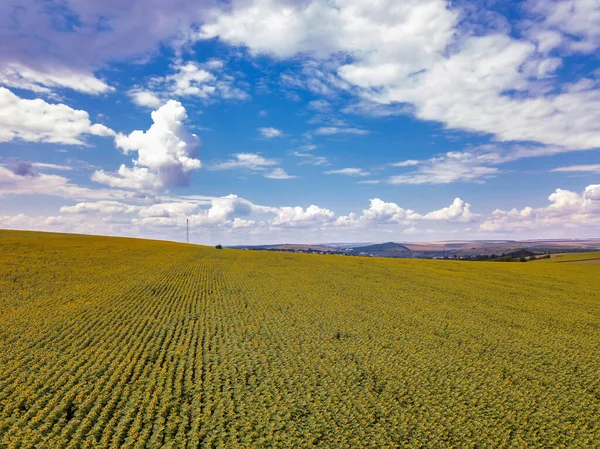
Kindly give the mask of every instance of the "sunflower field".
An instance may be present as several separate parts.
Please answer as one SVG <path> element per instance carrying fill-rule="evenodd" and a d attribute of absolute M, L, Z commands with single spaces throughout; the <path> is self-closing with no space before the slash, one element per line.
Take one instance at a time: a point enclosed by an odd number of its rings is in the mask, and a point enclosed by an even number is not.
<path fill-rule="evenodd" d="M 0 231 L 0 448 L 521 448 L 600 448 L 600 263 L 561 263 L 554 259 L 517 264 L 351 257 L 232 250 L 157 241 L 10 231 Z"/>

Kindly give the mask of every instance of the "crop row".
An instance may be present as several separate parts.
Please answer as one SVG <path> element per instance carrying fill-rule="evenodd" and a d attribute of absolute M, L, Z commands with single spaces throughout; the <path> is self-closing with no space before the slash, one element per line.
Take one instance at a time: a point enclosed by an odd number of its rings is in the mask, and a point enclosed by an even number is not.
<path fill-rule="evenodd" d="M 512 264 L 383 260 L 222 250 L 154 242 L 144 243 L 97 238 L 56 237 L 7 245 L 0 261 L 0 293 L 0 448 L 286 447 L 595 447 L 600 441 L 600 362 L 596 355 L 600 338 L 600 277 L 595 264 Z"/>

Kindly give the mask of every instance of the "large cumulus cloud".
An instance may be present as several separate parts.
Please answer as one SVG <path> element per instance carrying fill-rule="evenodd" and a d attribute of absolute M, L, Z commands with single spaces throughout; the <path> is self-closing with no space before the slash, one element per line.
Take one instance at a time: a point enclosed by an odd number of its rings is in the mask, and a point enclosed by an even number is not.
<path fill-rule="evenodd" d="M 184 123 L 187 118 L 186 109 L 177 101 L 171 100 L 151 114 L 153 123 L 147 131 L 136 130 L 127 135 L 119 133 L 115 138 L 115 145 L 126 154 L 137 153 L 137 158 L 133 159 L 134 166 L 130 168 L 122 164 L 117 173 L 108 173 L 102 170 L 96 171 L 93 176 L 93 180 L 110 186 L 143 190 L 155 190 L 163 188 L 184 186 L 188 185 L 190 172 L 201 167 L 201 162 L 197 157 L 201 143 L 198 137 L 187 130 Z"/>

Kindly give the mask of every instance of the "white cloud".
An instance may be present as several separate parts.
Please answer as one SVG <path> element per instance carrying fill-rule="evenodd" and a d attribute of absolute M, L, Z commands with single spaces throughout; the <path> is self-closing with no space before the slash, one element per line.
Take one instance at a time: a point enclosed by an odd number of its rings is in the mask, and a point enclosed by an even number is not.
<path fill-rule="evenodd" d="M 29 217 L 24 214 L 19 214 L 17 215 L 0 215 L 0 227 L 3 229 L 28 229 L 32 221 L 30 217 Z M 39 222 L 35 224 L 39 226 Z"/>
<path fill-rule="evenodd" d="M 284 169 L 280 168 L 275 168 L 270 172 L 266 174 L 265 175 L 266 178 L 273 179 L 293 179 L 297 177 L 295 176 L 287 174 Z"/>
<path fill-rule="evenodd" d="M 281 137 L 283 135 L 282 131 L 276 128 L 270 127 L 260 127 L 262 128 L 258 128 L 258 131 L 264 138 L 269 139 L 277 137 Z"/>
<path fill-rule="evenodd" d="M 255 153 L 239 153 L 233 155 L 233 159 L 228 160 L 228 161 L 216 164 L 210 167 L 211 170 L 220 170 L 243 169 L 262 173 L 265 178 L 274 179 L 293 179 L 297 176 L 290 175 L 281 167 L 270 168 L 280 163 L 276 160 L 264 158 L 263 156 Z"/>
<path fill-rule="evenodd" d="M 139 210 L 138 206 L 129 205 L 118 201 L 100 201 L 96 202 L 82 202 L 72 206 L 65 206 L 61 207 L 60 212 L 70 214 L 101 214 L 105 215 L 118 214 L 126 214 L 133 213 Z"/>
<path fill-rule="evenodd" d="M 436 232 L 432 229 L 419 229 L 413 226 L 413 227 L 408 228 L 403 231 L 402 230 L 403 234 L 411 235 L 415 235 L 432 234 Z"/>
<path fill-rule="evenodd" d="M 460 8 L 443 0 L 413 0 L 375 3 L 364 0 L 331 1 L 309 0 L 298 4 L 273 0 L 250 0 L 234 3 L 226 10 L 216 11 L 206 20 L 199 33 L 200 38 L 218 37 L 229 44 L 245 46 L 254 54 L 268 54 L 281 58 L 304 55 L 314 59 L 305 63 L 312 74 L 286 75 L 287 85 L 329 95 L 328 90 L 345 89 L 357 95 L 363 104 L 373 103 L 386 107 L 402 106 L 400 113 L 406 113 L 405 105 L 410 105 L 416 118 L 440 122 L 449 128 L 493 135 L 498 141 L 529 141 L 549 145 L 559 145 L 571 150 L 600 148 L 600 87 L 592 80 L 572 86 L 559 85 L 561 79 L 552 77 L 562 62 L 556 55 L 548 55 L 532 42 L 508 35 L 508 28 L 494 27 L 487 34 L 463 28 Z M 598 4 L 591 0 L 561 1 L 538 1 L 548 30 L 560 33 L 561 39 L 573 41 L 568 45 L 588 51 L 598 46 Z M 557 35 L 545 35 L 545 52 L 556 45 Z M 322 128 L 319 133 L 336 134 L 337 127 Z M 311 81 L 319 83 L 318 89 L 309 86 Z"/>
<path fill-rule="evenodd" d="M 100 170 L 95 171 L 91 177 L 92 181 L 110 186 L 111 187 L 148 191 L 157 190 L 164 186 L 164 184 L 157 174 L 151 171 L 146 167 L 135 167 L 130 168 L 122 164 L 116 173 L 112 172 L 107 172 Z"/>
<path fill-rule="evenodd" d="M 255 226 L 256 222 L 253 220 L 245 220 L 240 218 L 236 218 L 232 221 L 231 225 L 232 229 L 245 229 L 252 228 Z"/>
<path fill-rule="evenodd" d="M 12 216 L 8 215 L 0 216 L 0 228 L 7 229 L 30 230 L 42 230 L 54 232 L 82 232 L 80 233 L 90 232 L 90 227 L 78 227 L 76 222 L 64 216 L 31 216 L 22 214 Z M 102 226 L 103 231 L 106 232 L 106 227 Z"/>
<path fill-rule="evenodd" d="M 255 53 L 269 53 L 279 57 L 289 57 L 299 53 L 305 53 L 320 57 L 327 57 L 335 52 L 363 53 L 372 58 L 377 58 L 379 52 L 390 51 L 408 56 L 416 46 L 425 45 L 433 50 L 442 48 L 451 35 L 457 14 L 446 8 L 445 2 L 437 0 L 374 4 L 363 0 L 337 1 L 311 1 L 300 4 L 283 3 L 273 0 L 257 0 L 235 3 L 229 12 L 215 11 L 200 30 L 199 37 L 204 38 L 218 37 L 231 44 L 248 46 Z M 377 51 L 376 46 L 384 43 L 388 45 Z"/>
<path fill-rule="evenodd" d="M 7 195 L 13 193 L 25 193 L 34 192 L 39 189 L 39 186 L 55 186 L 62 187 L 68 182 L 65 178 L 58 176 L 40 178 L 30 162 L 28 163 L 19 161 L 12 170 L 0 166 L 0 196 Z"/>
<path fill-rule="evenodd" d="M 391 163 L 387 165 L 398 168 L 416 167 L 413 170 L 389 177 L 386 181 L 391 184 L 445 184 L 455 182 L 468 182 L 483 183 L 487 179 L 495 177 L 503 172 L 499 167 L 504 164 L 526 158 L 554 155 L 570 151 L 566 148 L 557 146 L 523 145 L 483 145 L 462 151 L 454 151 L 439 155 L 426 160 L 409 160 L 397 163 Z M 557 172 L 595 171 L 595 165 L 577 165 L 579 166 L 562 167 L 551 170 Z"/>
<path fill-rule="evenodd" d="M 10 75 L 24 88 L 37 89 L 64 87 L 88 93 L 106 92 L 110 90 L 101 79 L 94 77 L 93 73 L 116 61 L 141 61 L 154 54 L 161 44 L 168 47 L 180 45 L 183 37 L 192 25 L 200 23 L 208 5 L 204 2 L 154 2 L 150 5 L 146 0 L 132 0 L 127 2 L 74 0 L 66 2 L 55 2 L 31 1 L 24 9 L 22 0 L 3 0 L 0 4 L 0 28 L 2 32 L 0 54 L 0 73 L 8 69 L 19 73 Z"/>
<path fill-rule="evenodd" d="M 469 222 L 476 221 L 480 216 L 471 212 L 471 205 L 457 197 L 450 206 L 424 214 L 418 213 L 411 209 L 406 209 L 393 202 L 386 202 L 378 198 L 371 199 L 369 208 L 362 211 L 362 215 L 351 214 L 338 217 L 333 225 L 340 227 L 365 227 L 373 225 L 402 225 L 411 226 L 418 221 L 440 221 L 464 223 Z"/>
<path fill-rule="evenodd" d="M 532 141 L 550 145 L 560 145 L 573 149 L 598 147 L 600 143 L 596 126 L 590 119 L 600 104 L 600 91 L 591 86 L 581 91 L 542 95 L 530 91 L 536 87 L 520 70 L 527 61 L 534 57 L 535 47 L 530 43 L 514 40 L 506 36 L 493 35 L 469 38 L 458 52 L 432 66 L 413 80 L 400 79 L 389 85 L 383 86 L 381 92 L 372 96 L 372 100 L 383 103 L 398 102 L 411 103 L 416 106 L 415 114 L 418 118 L 442 122 L 450 128 L 493 134 L 499 141 Z M 509 95 L 505 91 L 522 92 L 522 96 Z"/>
<path fill-rule="evenodd" d="M 371 173 L 365 171 L 360 168 L 349 167 L 347 168 L 340 169 L 334 170 L 330 170 L 323 172 L 326 174 L 330 175 L 335 174 L 351 176 L 367 176 Z"/>
<path fill-rule="evenodd" d="M 12 62 L 0 68 L 0 85 L 33 91 L 33 92 L 49 94 L 53 89 L 60 88 L 68 88 L 80 92 L 95 95 L 114 91 L 114 88 L 110 87 L 103 81 L 91 74 L 72 71 L 65 68 L 49 71 L 43 71 L 31 68 L 19 63 Z"/>
<path fill-rule="evenodd" d="M 193 62 L 176 66 L 178 71 L 174 74 L 166 77 L 166 81 L 173 84 L 171 91 L 176 95 L 181 96 L 197 96 L 201 98 L 206 98 L 214 92 L 215 88 L 212 84 L 216 79 L 213 74 L 201 68 Z"/>
<path fill-rule="evenodd" d="M 550 170 L 552 172 L 583 172 L 596 173 L 600 173 L 600 164 L 589 164 L 585 165 L 574 165 L 570 166 L 560 167 Z"/>
<path fill-rule="evenodd" d="M 595 201 L 600 201 L 600 185 L 590 185 L 585 188 L 584 193 L 584 198 Z"/>
<path fill-rule="evenodd" d="M 322 225 L 331 222 L 334 218 L 335 214 L 328 209 L 321 208 L 315 205 L 312 205 L 305 209 L 301 207 L 283 207 L 275 209 L 276 217 L 268 222 L 270 225 L 277 228 L 305 228 Z"/>
<path fill-rule="evenodd" d="M 299 71 L 280 73 L 280 83 L 283 88 L 286 95 L 291 101 L 300 101 L 303 99 L 296 93 L 287 89 L 304 89 L 310 91 L 315 94 L 335 98 L 341 89 L 345 89 L 350 86 L 329 70 L 333 67 L 323 67 L 314 61 L 305 59 Z"/>
<path fill-rule="evenodd" d="M 397 167 L 409 167 L 418 165 L 422 162 L 418 160 L 407 160 L 401 162 L 391 163 L 387 164 L 390 166 Z"/>
<path fill-rule="evenodd" d="M 165 203 L 160 203 L 145 207 L 139 209 L 140 216 L 147 217 L 162 217 L 187 216 L 198 210 L 198 205 L 191 202 L 169 202 Z"/>
<path fill-rule="evenodd" d="M 154 108 L 173 97 L 196 97 L 207 101 L 212 99 L 245 100 L 250 97 L 245 91 L 235 85 L 235 77 L 222 72 L 223 62 L 218 60 L 210 60 L 203 64 L 194 62 L 176 62 L 172 68 L 174 73 L 161 77 L 155 77 L 149 80 L 147 87 L 137 86 L 129 90 L 128 94 L 136 105 Z"/>
<path fill-rule="evenodd" d="M 32 142 L 60 143 L 72 145 L 83 145 L 82 136 L 86 134 L 101 136 L 113 136 L 115 132 L 101 124 L 92 124 L 86 111 L 73 109 L 65 104 L 50 104 L 41 99 L 28 100 L 19 97 L 6 88 L 0 87 L 0 142 L 7 142 L 17 139 Z"/>
<path fill-rule="evenodd" d="M 187 118 L 185 108 L 177 101 L 171 100 L 152 113 L 153 125 L 146 131 L 137 130 L 127 135 L 119 133 L 115 138 L 115 145 L 126 154 L 137 152 L 138 159 L 134 159 L 134 167 L 130 168 L 122 165 L 117 173 L 107 173 L 102 170 L 96 172 L 93 177 L 94 181 L 117 187 L 130 188 L 144 190 L 155 190 L 165 187 L 183 186 L 189 184 L 189 172 L 201 168 L 201 161 L 196 158 L 200 147 L 200 140 L 196 135 L 189 132 L 185 127 L 184 122 Z"/>
<path fill-rule="evenodd" d="M 211 197 L 208 201 L 209 208 L 200 208 L 205 204 L 187 201 L 173 201 L 161 202 L 149 205 L 132 205 L 117 201 L 82 202 L 71 206 L 63 206 L 60 211 L 70 215 L 96 215 L 105 220 L 109 217 L 112 222 L 129 223 L 136 226 L 140 225 L 161 228 L 183 226 L 188 218 L 191 227 L 247 227 L 251 224 L 240 218 L 249 215 L 254 207 L 252 203 L 235 195 L 228 195 L 223 197 Z"/>
<path fill-rule="evenodd" d="M 378 184 L 379 184 L 383 181 L 379 180 L 362 180 L 357 182 L 359 184 L 373 185 Z"/>
<path fill-rule="evenodd" d="M 465 238 L 473 238 L 473 231 L 513 237 L 529 232 L 538 235 L 549 232 L 567 237 L 579 233 L 593 234 L 600 223 L 600 185 L 590 185 L 581 193 L 558 189 L 549 197 L 550 205 L 537 209 L 527 207 L 521 210 L 495 211 L 481 221 L 480 232 L 465 226 L 469 222 L 480 221 L 480 217 L 472 212 L 469 204 L 457 198 L 450 206 L 425 213 L 420 213 L 377 198 L 371 199 L 369 207 L 359 215 L 352 213 L 339 217 L 331 210 L 314 205 L 307 208 L 296 206 L 273 207 L 257 205 L 234 194 L 222 197 L 192 196 L 177 198 L 145 198 L 108 196 L 95 191 L 95 198 L 89 196 L 85 189 L 79 188 L 88 200 L 60 208 L 60 215 L 32 216 L 21 214 L 0 216 L 0 226 L 5 228 L 34 229 L 116 235 L 150 236 L 180 240 L 185 234 L 185 222 L 189 219 L 192 241 L 200 237 L 205 243 L 217 239 L 227 243 L 237 239 L 238 243 L 287 241 L 308 243 L 321 240 L 354 241 L 359 238 L 375 241 L 389 240 L 389 235 L 463 234 Z M 14 167 L 22 176 L 0 166 L 0 192 L 5 193 L 7 184 L 11 191 L 19 193 L 54 192 L 66 198 L 76 199 L 78 195 L 72 191 L 65 194 L 65 190 L 77 187 L 39 175 L 29 167 Z M 30 182 L 19 187 L 10 176 L 20 178 L 18 182 Z M 427 223 L 435 229 L 421 229 L 419 223 Z M 40 183 L 32 191 L 31 183 Z"/>
<path fill-rule="evenodd" d="M 18 161 L 13 164 L 12 169 L 0 166 L 0 197 L 12 195 L 45 195 L 73 199 L 92 199 L 127 198 L 129 195 L 125 192 L 117 190 L 91 189 L 79 186 L 72 183 L 66 178 L 62 176 L 38 173 L 34 163 L 23 161 Z"/>
<path fill-rule="evenodd" d="M 235 79 L 230 75 L 222 73 L 216 74 L 216 72 L 222 69 L 224 65 L 222 61 L 215 60 L 211 60 L 203 65 L 193 62 L 182 63 L 175 65 L 176 73 L 165 77 L 165 81 L 168 86 L 171 93 L 177 96 L 193 96 L 205 99 L 211 97 L 217 97 L 227 99 L 245 100 L 249 97 L 247 93 L 234 85 Z"/>
<path fill-rule="evenodd" d="M 503 234 L 526 230 L 533 230 L 540 232 L 545 229 L 563 230 L 568 229 L 579 229 L 587 227 L 596 227 L 600 225 L 600 185 L 589 185 L 582 194 L 564 189 L 557 189 L 548 198 L 550 205 L 539 208 L 526 207 L 522 209 L 503 210 L 497 209 L 480 226 L 480 230 Z"/>
<path fill-rule="evenodd" d="M 69 166 L 56 164 L 37 162 L 33 162 L 31 163 L 34 168 L 43 169 L 55 170 L 62 171 L 69 171 L 73 170 L 73 167 Z"/>
<path fill-rule="evenodd" d="M 307 108 L 313 110 L 320 112 L 327 112 L 331 110 L 332 108 L 331 103 L 325 100 L 313 100 L 308 103 Z"/>
<path fill-rule="evenodd" d="M 102 124 L 92 124 L 89 129 L 89 133 L 97 136 L 106 137 L 112 137 L 116 135 L 116 133 L 111 129 Z"/>
<path fill-rule="evenodd" d="M 264 157 L 254 153 L 239 153 L 233 155 L 233 159 L 214 165 L 209 169 L 214 170 L 245 169 L 255 172 L 261 172 L 265 178 L 274 179 L 293 179 L 297 177 L 290 175 L 282 168 L 278 167 L 270 169 L 272 167 L 280 163 L 276 160 L 264 158 Z"/>
<path fill-rule="evenodd" d="M 563 49 L 575 53 L 591 53 L 600 47 L 600 4 L 594 0 L 531 0 L 526 3 L 526 8 L 533 17 L 527 33 L 531 38 L 538 42 L 541 51 L 548 51 L 559 46 Z"/>
<path fill-rule="evenodd" d="M 400 115 L 410 115 L 414 114 L 414 107 L 408 103 L 396 104 L 387 104 L 377 103 L 367 98 L 358 98 L 358 99 L 349 104 L 341 109 L 341 112 L 348 114 L 356 114 L 378 118 L 381 117 L 386 117 Z"/>
<path fill-rule="evenodd" d="M 384 93 L 373 97 L 374 101 L 385 103 L 394 102 L 409 102 L 416 106 L 415 114 L 418 118 L 442 122 L 450 128 L 493 134 L 499 141 L 531 141 L 551 145 L 561 145 L 571 149 L 592 148 L 600 145 L 596 125 L 588 119 L 600 105 L 600 91 L 592 87 L 576 92 L 541 95 L 527 91 L 536 89 L 536 82 L 530 82 L 520 70 L 528 60 L 534 57 L 534 46 L 525 42 L 515 41 L 505 36 L 494 35 L 469 39 L 457 53 L 433 66 L 419 76 L 415 82 L 401 80 L 395 85 L 385 86 Z M 506 91 L 521 92 L 521 98 L 510 95 Z"/>
<path fill-rule="evenodd" d="M 478 219 L 479 215 L 471 212 L 471 205 L 458 198 L 456 198 L 450 206 L 437 210 L 428 213 L 423 216 L 423 220 L 441 220 L 463 222 L 472 222 Z"/>
<path fill-rule="evenodd" d="M 249 201 L 232 194 L 222 197 L 213 199 L 210 209 L 206 212 L 206 220 L 213 222 L 221 222 L 231 220 L 235 217 L 246 216 L 250 214 L 253 208 L 253 204 Z"/>
<path fill-rule="evenodd" d="M 328 127 L 320 127 L 313 132 L 317 135 L 332 135 L 341 134 L 362 135 L 366 135 L 370 133 L 369 131 L 363 129 L 350 127 L 339 127 L 332 126 Z"/>
<path fill-rule="evenodd" d="M 552 50 L 557 48 L 563 43 L 564 37 L 561 33 L 554 31 L 547 30 L 541 29 L 532 29 L 527 33 L 530 39 L 537 44 L 538 51 L 545 54 Z"/>
<path fill-rule="evenodd" d="M 136 105 L 145 107 L 156 108 L 160 107 L 163 103 L 163 102 L 156 93 L 138 88 L 135 88 L 128 91 L 128 94 L 132 100 Z"/>
<path fill-rule="evenodd" d="M 378 198 L 370 199 L 370 208 L 363 210 L 362 220 L 370 222 L 385 223 L 405 223 L 409 221 L 418 220 L 422 218 L 421 215 L 410 209 L 405 209 L 399 206 L 395 203 L 385 202 Z"/>
<path fill-rule="evenodd" d="M 267 168 L 278 164 L 278 162 L 274 160 L 265 158 L 256 153 L 239 153 L 233 155 L 233 158 L 225 162 L 213 165 L 210 169 L 213 170 L 246 169 L 253 171 L 261 171 Z"/>
<path fill-rule="evenodd" d="M 387 182 L 391 184 L 445 184 L 455 182 L 476 182 L 480 183 L 484 180 L 497 175 L 502 172 L 495 165 L 505 161 L 500 155 L 492 151 L 466 151 L 464 152 L 449 152 L 443 155 L 432 158 L 426 161 L 407 161 L 391 165 L 397 167 L 404 167 L 419 166 L 417 170 L 388 178 Z"/>
<path fill-rule="evenodd" d="M 302 165 L 307 164 L 317 166 L 326 166 L 330 164 L 327 158 L 323 156 L 317 156 L 311 153 L 304 153 L 296 151 L 292 151 L 288 153 L 304 160 L 298 164 Z"/>

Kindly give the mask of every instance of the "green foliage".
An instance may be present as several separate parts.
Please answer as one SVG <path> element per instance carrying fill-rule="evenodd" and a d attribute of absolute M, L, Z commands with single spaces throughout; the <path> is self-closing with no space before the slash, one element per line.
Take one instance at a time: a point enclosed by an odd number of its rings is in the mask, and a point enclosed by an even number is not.
<path fill-rule="evenodd" d="M 600 447 L 600 359 L 597 352 L 600 339 L 600 264 L 542 262 L 515 264 L 366 258 L 226 250 L 156 241 L 0 231 L 0 448 L 127 447 L 250 448 L 261 447 L 386 448 L 513 447 Z"/>
<path fill-rule="evenodd" d="M 536 260 L 535 254 L 529 250 L 523 249 L 504 254 L 504 253 L 498 256 L 494 254 L 490 255 L 480 255 L 472 257 L 470 260 L 485 261 L 508 262 L 526 262 L 529 260 Z"/>
<path fill-rule="evenodd" d="M 219 244 L 215 246 L 215 248 L 221 250 L 219 249 L 223 249 L 222 245 Z"/>

